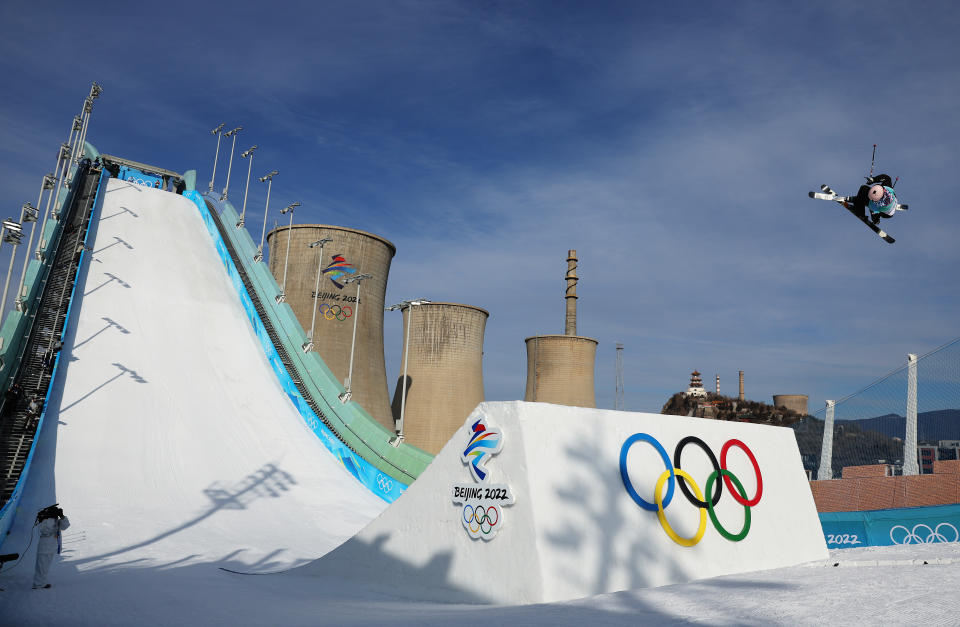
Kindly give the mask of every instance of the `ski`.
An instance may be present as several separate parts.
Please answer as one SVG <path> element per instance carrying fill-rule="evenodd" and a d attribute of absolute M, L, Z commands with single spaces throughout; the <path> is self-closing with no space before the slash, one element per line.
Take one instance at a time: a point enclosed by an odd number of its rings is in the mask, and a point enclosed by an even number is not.
<path fill-rule="evenodd" d="M 896 241 L 896 240 L 877 225 L 873 223 L 868 219 L 861 215 L 858 215 L 851 207 L 846 204 L 842 205 L 854 216 L 857 218 L 886 242 L 892 244 Z"/>
<path fill-rule="evenodd" d="M 248 576 L 253 575 L 274 575 L 282 573 L 288 571 L 286 570 L 267 572 L 244 572 L 230 569 L 222 567 L 218 567 L 218 569 L 229 573 Z"/>
<path fill-rule="evenodd" d="M 812 198 L 831 201 L 844 202 L 850 200 L 850 197 L 839 196 L 832 192 L 828 193 L 814 192 L 809 192 L 809 197 Z"/>
<path fill-rule="evenodd" d="M 821 192 L 809 192 L 809 197 L 817 199 L 833 201 L 837 202 L 851 213 L 855 217 L 862 222 L 886 242 L 891 244 L 895 243 L 895 239 L 878 226 L 862 215 L 857 214 L 851 204 L 853 197 L 840 196 L 825 184 L 821 186 Z M 907 205 L 900 205 L 899 207 L 906 211 Z"/>

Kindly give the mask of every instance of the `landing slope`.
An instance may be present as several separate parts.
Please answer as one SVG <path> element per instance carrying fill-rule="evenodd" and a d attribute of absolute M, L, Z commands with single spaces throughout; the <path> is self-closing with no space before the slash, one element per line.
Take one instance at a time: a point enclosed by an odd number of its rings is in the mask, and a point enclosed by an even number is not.
<path fill-rule="evenodd" d="M 380 512 L 385 504 L 360 486 L 305 425 L 275 379 L 214 250 L 195 206 L 181 196 L 111 179 L 102 208 L 92 224 L 92 251 L 85 256 L 75 293 L 74 308 L 20 517 L 6 546 L 15 551 L 26 545 L 35 510 L 57 500 L 74 523 L 64 540 L 64 565 L 55 566 L 54 581 L 78 572 L 134 564 L 140 568 L 213 563 L 245 570 L 276 570 L 300 564 L 335 547 Z"/>

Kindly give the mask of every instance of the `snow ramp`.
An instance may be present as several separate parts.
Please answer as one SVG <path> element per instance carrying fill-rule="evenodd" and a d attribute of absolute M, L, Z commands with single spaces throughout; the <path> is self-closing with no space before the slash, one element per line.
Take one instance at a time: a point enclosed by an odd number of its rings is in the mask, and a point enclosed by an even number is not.
<path fill-rule="evenodd" d="M 372 586 L 392 595 L 421 600 L 509 604 L 559 601 L 627 589 L 659 586 L 715 576 L 776 568 L 826 558 L 828 554 L 793 432 L 783 427 L 518 402 L 481 403 L 419 478 L 385 512 L 353 538 L 319 560 L 295 572 L 367 588 Z"/>
<path fill-rule="evenodd" d="M 250 571 L 278 570 L 301 564 L 338 545 L 378 514 L 387 504 L 362 486 L 310 430 L 276 377 L 193 201 L 179 195 L 111 178 L 91 224 L 92 244 L 80 266 L 69 325 L 18 518 L 5 547 L 14 550 L 27 545 L 35 511 L 58 501 L 74 525 L 63 537 L 66 572 L 113 568 L 121 564 L 155 567 L 209 563 Z"/>

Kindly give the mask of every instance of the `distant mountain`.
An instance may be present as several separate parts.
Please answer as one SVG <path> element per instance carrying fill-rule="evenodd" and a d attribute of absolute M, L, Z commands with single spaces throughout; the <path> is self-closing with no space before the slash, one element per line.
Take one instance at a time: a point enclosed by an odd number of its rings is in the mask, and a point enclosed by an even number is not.
<path fill-rule="evenodd" d="M 899 464 L 903 462 L 903 441 L 905 434 L 906 417 L 893 414 L 858 420 L 838 420 L 834 423 L 833 454 L 832 466 L 834 476 L 838 477 L 842 468 L 848 466 L 888 463 Z M 918 413 L 918 444 L 934 444 L 940 440 L 960 440 L 960 408 Z M 805 469 L 815 473 L 818 467 L 823 436 L 824 420 L 809 415 L 789 426 L 794 430 Z"/>
<path fill-rule="evenodd" d="M 918 443 L 928 442 L 932 443 L 942 440 L 960 440 L 960 409 L 950 409 L 918 413 L 917 435 Z M 874 431 L 889 437 L 904 438 L 906 417 L 895 414 L 888 414 L 881 416 L 851 421 L 837 421 L 836 425 L 856 423 L 862 431 Z"/>

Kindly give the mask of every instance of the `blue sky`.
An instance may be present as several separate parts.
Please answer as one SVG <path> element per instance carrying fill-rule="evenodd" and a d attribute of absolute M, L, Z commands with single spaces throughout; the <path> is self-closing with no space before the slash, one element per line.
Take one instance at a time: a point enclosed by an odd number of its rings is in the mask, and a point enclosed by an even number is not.
<path fill-rule="evenodd" d="M 472 304 L 489 310 L 483 367 L 488 400 L 519 399 L 525 384 L 525 336 L 562 332 L 566 250 L 579 253 L 579 333 L 599 340 L 596 371 L 597 406 L 613 407 L 615 342 L 624 343 L 625 408 L 654 412 L 699 369 L 709 387 L 719 373 L 723 393 L 736 393 L 737 370 L 745 370 L 747 397 L 768 402 L 774 393 L 806 393 L 812 410 L 855 391 L 903 363 L 907 352 L 922 354 L 958 336 L 960 228 L 952 178 L 958 170 L 959 7 L 952 3 L 866 3 L 439 2 L 165 3 L 86 12 L 71 3 L 6 2 L 0 5 L 0 62 L 6 87 L 0 103 L 0 200 L 14 218 L 24 200 L 33 200 L 93 79 L 105 88 L 94 110 L 88 139 L 102 151 L 180 171 L 196 168 L 200 187 L 209 181 L 216 141 L 208 131 L 221 122 L 243 126 L 237 152 L 256 142 L 255 175 L 277 168 L 271 205 L 302 201 L 296 221 L 338 224 L 379 234 L 397 245 L 386 302 L 415 297 Z M 854 193 L 866 174 L 874 142 L 879 170 L 901 178 L 896 191 L 913 209 L 883 224 L 898 242 L 888 246 L 835 204 L 811 200 L 806 193 L 827 182 L 841 193 Z M 400 315 L 386 315 L 387 372 L 395 374 L 400 362 Z M 239 205 L 246 171 L 234 167 L 231 198 Z M 253 183 L 249 206 L 262 208 L 265 189 Z M 248 217 L 248 229 L 259 232 L 261 214 Z M 226 179 L 221 160 L 217 188 Z"/>

